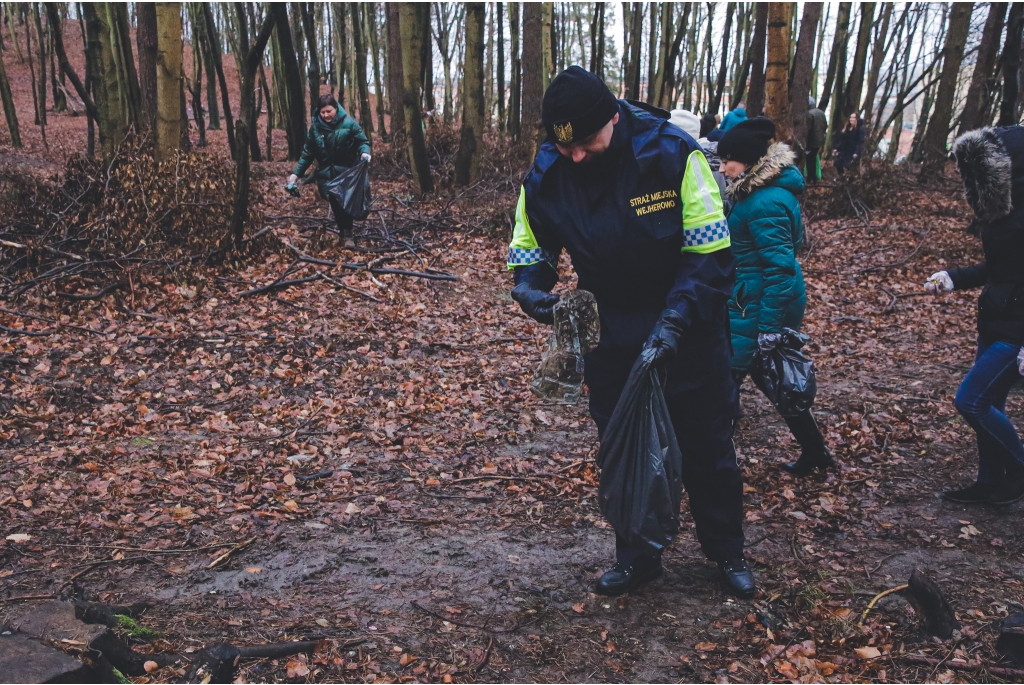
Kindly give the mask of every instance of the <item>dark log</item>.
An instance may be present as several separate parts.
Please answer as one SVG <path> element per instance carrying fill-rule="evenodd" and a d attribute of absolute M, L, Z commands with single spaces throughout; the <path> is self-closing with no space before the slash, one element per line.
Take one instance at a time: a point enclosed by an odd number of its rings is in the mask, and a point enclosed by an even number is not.
<path fill-rule="evenodd" d="M 908 599 L 914 608 L 921 621 L 922 630 L 927 633 L 943 639 L 949 639 L 955 630 L 960 628 L 960 624 L 957 620 L 951 607 L 936 582 L 925 575 L 919 570 L 915 568 L 908 582 Z"/>
<path fill-rule="evenodd" d="M 924 665 L 934 667 L 940 666 L 951 670 L 967 672 L 982 672 L 999 677 L 1020 679 L 1024 677 L 1024 669 L 997 667 L 979 663 L 962 662 L 916 655 L 908 655 L 897 658 L 907 663 Z"/>

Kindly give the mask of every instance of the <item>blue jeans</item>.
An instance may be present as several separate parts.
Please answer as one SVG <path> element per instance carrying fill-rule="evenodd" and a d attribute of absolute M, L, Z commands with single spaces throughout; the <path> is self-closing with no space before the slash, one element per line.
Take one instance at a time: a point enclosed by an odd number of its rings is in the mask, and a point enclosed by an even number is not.
<path fill-rule="evenodd" d="M 999 483 L 1008 472 L 1024 472 L 1024 446 L 1016 430 L 1005 413 L 1006 398 L 1013 385 L 1021 379 L 1016 358 L 1021 347 L 1009 343 L 979 340 L 976 361 L 961 385 L 954 400 L 955 407 L 977 434 L 979 458 L 979 470 L 977 479 L 978 483 Z"/>

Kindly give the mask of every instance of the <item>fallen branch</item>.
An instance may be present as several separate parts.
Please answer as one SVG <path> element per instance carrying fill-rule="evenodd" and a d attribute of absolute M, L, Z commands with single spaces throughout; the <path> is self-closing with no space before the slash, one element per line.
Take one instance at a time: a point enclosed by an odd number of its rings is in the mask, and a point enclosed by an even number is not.
<path fill-rule="evenodd" d="M 322 276 L 319 273 L 313 276 L 298 279 L 286 280 L 279 280 L 264 286 L 251 289 L 243 292 L 238 295 L 239 298 L 259 294 L 270 292 L 300 284 L 321 280 Z"/>
<path fill-rule="evenodd" d="M 11 328 L 6 326 L 0 325 L 0 331 L 8 332 L 12 334 L 23 335 L 34 337 L 43 337 L 51 335 L 54 331 L 33 331 L 25 329 Z"/>
<path fill-rule="evenodd" d="M 24 595 L 4 598 L 0 596 L 0 601 L 6 602 L 27 601 L 48 599 L 52 599 L 56 596 L 52 594 L 46 594 L 44 595 L 40 594 L 38 595 Z"/>
<path fill-rule="evenodd" d="M 127 285 L 125 282 L 116 282 L 102 288 L 98 292 L 87 294 L 77 294 L 56 292 L 56 296 L 64 298 L 79 301 L 86 301 L 97 300 L 112 292 L 122 289 Z"/>
<path fill-rule="evenodd" d="M 475 476 L 465 477 L 452 480 L 451 483 L 458 483 L 488 480 L 522 481 L 531 480 L 545 480 L 549 478 L 564 480 L 569 480 L 569 478 L 554 474 L 543 474 L 545 475 L 525 476 L 507 476 L 497 475 Z"/>
<path fill-rule="evenodd" d="M 909 588 L 909 584 L 904 584 L 888 589 L 874 596 L 870 601 L 865 609 L 862 613 L 858 622 L 858 625 L 862 625 L 871 610 L 877 603 L 881 599 L 888 595 L 905 590 Z"/>
<path fill-rule="evenodd" d="M 489 627 L 460 621 L 443 615 L 433 611 L 423 606 L 415 601 L 411 601 L 412 606 L 436 618 L 458 626 L 481 630 L 492 633 L 509 633 L 518 630 L 519 626 L 517 621 L 513 626 L 506 628 L 489 628 Z"/>
<path fill-rule="evenodd" d="M 898 299 L 902 298 L 926 295 L 931 294 L 924 291 L 918 291 L 907 293 L 893 293 L 883 288 L 881 291 L 890 297 L 891 301 L 883 311 L 883 313 L 888 314 L 894 312 L 897 304 Z"/>
<path fill-rule="evenodd" d="M 247 547 L 255 541 L 257 537 L 253 537 L 245 541 L 236 545 L 223 554 L 218 557 L 205 568 L 212 569 L 223 563 L 235 553 Z"/>
<path fill-rule="evenodd" d="M 382 300 L 371 294 L 346 285 L 334 279 L 327 276 L 321 272 L 317 272 L 326 282 L 330 283 L 336 287 L 349 292 L 353 293 L 377 303 L 382 303 Z"/>
<path fill-rule="evenodd" d="M 990 666 L 986 664 L 943 660 L 936 658 L 917 655 L 904 655 L 897 658 L 900 660 L 909 663 L 936 667 L 941 665 L 953 670 L 968 672 L 978 672 L 983 671 L 989 674 L 1009 678 L 1024 678 L 1024 669 L 1018 669 L 994 666 Z"/>

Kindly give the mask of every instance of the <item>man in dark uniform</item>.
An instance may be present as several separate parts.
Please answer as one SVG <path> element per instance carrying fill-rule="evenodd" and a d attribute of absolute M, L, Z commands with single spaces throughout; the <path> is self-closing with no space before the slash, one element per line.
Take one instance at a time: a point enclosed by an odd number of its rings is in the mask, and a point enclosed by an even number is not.
<path fill-rule="evenodd" d="M 736 391 L 729 368 L 731 354 L 726 305 L 733 292 L 734 272 L 728 229 L 717 184 L 697 142 L 667 121 L 668 113 L 617 100 L 598 77 L 574 65 L 553 80 L 543 99 L 543 120 L 548 135 L 523 183 L 516 212 L 516 223 L 507 261 L 515 273 L 512 296 L 526 313 L 541 323 L 552 323 L 558 256 L 566 248 L 577 274 L 579 287 L 595 294 L 601 321 L 600 346 L 585 357 L 585 379 L 590 391 L 590 412 L 603 436 L 632 366 L 643 349 L 653 347 L 656 361 L 667 373 L 665 395 L 683 457 L 683 478 L 701 547 L 707 557 L 718 563 L 727 590 L 746 598 L 755 593 L 753 576 L 743 556 L 742 483 L 732 441 Z M 617 596 L 661 575 L 661 555 L 631 547 L 617 536 L 616 563 L 597 583 L 596 592 Z"/>

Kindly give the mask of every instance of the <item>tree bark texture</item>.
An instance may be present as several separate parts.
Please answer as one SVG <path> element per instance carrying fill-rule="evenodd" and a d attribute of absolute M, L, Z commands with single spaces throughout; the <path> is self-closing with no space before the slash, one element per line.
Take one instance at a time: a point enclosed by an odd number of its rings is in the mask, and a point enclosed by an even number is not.
<path fill-rule="evenodd" d="M 224 118 L 230 152 L 234 159 L 236 153 L 235 146 L 234 123 L 231 111 L 226 79 L 224 74 L 220 36 L 215 22 L 210 3 L 202 3 L 206 29 L 206 35 L 210 49 L 213 64 L 217 77 L 221 95 L 222 113 Z"/>
<path fill-rule="evenodd" d="M 943 53 L 943 63 L 933 112 L 930 119 L 924 141 L 924 159 L 919 178 L 923 183 L 941 174 L 947 155 L 947 139 L 949 134 L 958 76 L 964 54 L 967 37 L 970 29 L 970 20 L 974 3 L 955 3 L 951 6 L 948 26 Z"/>
<path fill-rule="evenodd" d="M 302 81 L 294 44 L 286 5 L 282 3 L 271 3 L 268 10 L 274 14 L 274 25 L 279 42 L 286 80 L 288 97 L 286 120 L 286 134 L 288 145 L 288 160 L 295 161 L 299 159 L 304 145 L 306 130 L 306 123 Z"/>
<path fill-rule="evenodd" d="M 1015 2 L 1010 7 L 1007 25 L 1007 31 L 1002 58 L 1003 85 L 1002 98 L 998 126 L 1009 126 L 1017 123 L 1016 110 L 1016 104 L 1020 94 L 1020 82 L 1018 77 L 1021 61 L 1022 30 L 1024 30 L 1024 3 Z"/>
<path fill-rule="evenodd" d="M 486 10 L 486 3 L 467 3 L 465 7 L 465 55 L 463 93 L 461 98 L 462 116 L 460 143 L 455 162 L 455 182 L 457 186 L 467 186 L 479 177 L 480 156 L 483 145 L 483 131 L 485 122 L 484 81 L 484 29 Z"/>
<path fill-rule="evenodd" d="M 821 3 L 807 2 L 804 7 L 795 54 L 789 95 L 790 109 L 792 117 L 792 138 L 801 148 L 806 149 L 808 120 L 807 120 L 808 104 L 812 75 L 815 41 L 822 10 Z"/>
<path fill-rule="evenodd" d="M 364 3 L 349 3 L 351 15 L 353 44 L 356 69 L 356 82 L 359 99 L 359 118 L 360 124 L 368 137 L 372 135 L 373 127 L 373 116 L 370 106 L 368 88 L 366 46 L 363 34 L 362 12 Z"/>
<path fill-rule="evenodd" d="M 497 41 L 496 45 L 497 85 L 497 115 L 499 132 L 504 133 L 506 129 L 506 106 L 507 98 L 506 93 L 505 70 L 504 27 L 504 3 L 498 2 L 496 6 L 497 14 Z"/>
<path fill-rule="evenodd" d="M 157 95 L 156 73 L 157 69 L 157 20 L 155 3 L 138 3 L 136 10 L 137 31 L 136 36 L 140 82 L 141 125 L 151 130 L 155 128 L 157 107 L 156 101 Z"/>
<path fill-rule="evenodd" d="M 523 19 L 522 76 L 522 137 L 529 142 L 530 148 L 529 158 L 533 158 L 546 135 L 542 122 L 543 75 L 542 34 L 543 26 L 541 14 L 542 9 L 539 3 L 522 3 Z"/>
<path fill-rule="evenodd" d="M 849 37 L 849 21 L 852 10 L 852 3 L 840 3 L 838 14 L 838 19 L 832 55 L 835 59 L 835 68 L 833 72 L 833 63 L 830 59 L 829 69 L 832 79 L 828 81 L 831 91 L 831 108 L 829 112 L 829 130 L 828 141 L 826 145 L 827 150 L 831 150 L 831 141 L 837 131 L 841 129 L 845 123 L 842 114 L 842 110 L 845 105 L 844 95 L 845 91 L 846 65 Z"/>
<path fill-rule="evenodd" d="M 369 49 L 372 56 L 371 62 L 375 91 L 375 103 L 374 107 L 377 117 L 377 133 L 383 141 L 388 139 L 384 116 L 385 109 L 381 62 L 382 56 L 380 45 L 377 9 L 376 3 L 368 3 L 365 15 L 365 32 L 369 37 Z"/>
<path fill-rule="evenodd" d="M 788 88 L 789 78 L 789 61 L 791 12 L 795 11 L 795 3 L 781 2 L 769 2 L 768 7 L 768 33 L 767 37 L 768 51 L 765 92 L 765 114 L 775 122 L 777 140 L 789 142 L 792 138 L 792 121 Z"/>
<path fill-rule="evenodd" d="M 433 192 L 433 185 L 427 156 L 422 123 L 422 61 L 424 49 L 424 42 L 430 40 L 429 23 L 429 5 L 420 3 L 399 3 L 404 85 L 403 97 L 405 128 L 410 166 L 418 194 L 422 196 Z"/>
<path fill-rule="evenodd" d="M 404 89 L 403 64 L 403 49 L 401 39 L 399 8 L 397 3 L 386 3 L 387 18 L 388 46 L 390 54 L 388 77 L 392 136 L 400 135 L 405 129 L 405 123 L 403 97 Z"/>
<path fill-rule="evenodd" d="M 960 135 L 985 125 L 994 88 L 994 73 L 1001 35 L 1008 5 L 1005 3 L 991 2 L 982 36 L 974 69 L 965 100 L 958 134 Z"/>
<path fill-rule="evenodd" d="M 10 85 L 3 62 L 3 50 L 0 50 L 0 100 L 2 100 L 4 112 L 12 147 L 21 148 L 22 144 L 18 120 Z"/>
<path fill-rule="evenodd" d="M 521 140 L 521 107 L 522 85 L 522 59 L 520 49 L 520 11 L 521 3 L 508 3 L 508 8 L 510 31 L 510 63 L 511 67 L 509 108 L 508 115 L 509 120 L 508 131 L 514 143 Z"/>
<path fill-rule="evenodd" d="M 836 26 L 825 80 L 821 92 L 821 96 L 818 102 L 818 109 L 826 111 L 830 103 L 833 89 L 840 63 L 845 67 L 845 61 L 848 39 L 849 20 L 851 11 L 852 3 L 848 2 L 841 2 L 838 9 Z M 840 79 L 844 78 L 843 74 Z"/>
<path fill-rule="evenodd" d="M 728 2 L 726 9 L 726 18 L 722 37 L 721 54 L 721 59 L 713 94 L 708 105 L 707 112 L 713 114 L 718 114 L 725 85 L 728 65 L 729 45 L 732 31 L 733 17 L 736 7 L 736 2 Z M 788 70 L 788 55 L 787 57 L 787 72 Z"/>
<path fill-rule="evenodd" d="M 83 3 L 83 12 L 87 30 L 89 58 L 93 68 L 90 88 L 96 108 L 96 118 L 103 160 L 112 159 L 117 147 L 128 133 L 130 123 L 122 84 L 118 78 L 118 71 L 113 49 L 114 41 L 110 33 L 117 28 L 110 26 L 107 8 L 101 3 Z"/>
<path fill-rule="evenodd" d="M 865 124 L 870 126 L 875 114 L 875 103 L 880 73 L 886 54 L 886 48 L 890 44 L 889 30 L 894 4 L 887 2 L 882 4 L 882 13 L 872 52 L 871 64 L 868 69 L 866 90 L 863 100 L 863 107 Z M 882 132 L 871 131 L 870 139 L 877 142 Z M 885 109 L 884 102 L 881 110 Z"/>
<path fill-rule="evenodd" d="M 755 23 L 751 47 L 752 54 L 750 83 L 746 102 L 748 115 L 752 117 L 757 116 L 762 112 L 764 107 L 766 78 L 765 67 L 765 53 L 767 37 L 768 15 L 768 3 L 761 2 L 756 5 Z"/>
<path fill-rule="evenodd" d="M 320 67 L 316 37 L 316 29 L 312 10 L 309 3 L 301 2 L 298 5 L 301 16 L 302 25 L 308 53 L 307 70 L 307 82 L 310 106 L 310 116 L 313 117 L 317 113 L 320 87 Z"/>
<path fill-rule="evenodd" d="M 174 158 L 180 144 L 181 131 L 182 53 L 182 27 L 180 3 L 160 2 L 154 4 L 157 18 L 157 54 L 156 67 L 157 115 L 155 133 L 155 157 L 158 162 Z"/>
<path fill-rule="evenodd" d="M 875 3 L 871 2 L 865 2 L 860 4 L 861 17 L 853 66 L 845 90 L 844 106 L 842 112 L 843 119 L 849 118 L 849 114 L 860 111 L 860 101 L 862 96 L 868 49 L 870 42 Z"/>

